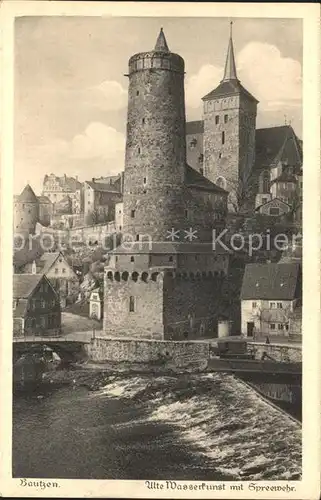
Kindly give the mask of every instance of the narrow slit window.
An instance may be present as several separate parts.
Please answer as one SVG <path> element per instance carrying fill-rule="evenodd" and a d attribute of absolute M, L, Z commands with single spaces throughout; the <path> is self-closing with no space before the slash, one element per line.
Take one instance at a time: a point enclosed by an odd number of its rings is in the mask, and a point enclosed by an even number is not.
<path fill-rule="evenodd" d="M 216 125 L 219 124 L 219 115 L 216 115 L 215 118 L 215 123 Z"/>
<path fill-rule="evenodd" d="M 225 133 L 223 130 L 222 135 L 222 144 L 225 144 Z"/>
<path fill-rule="evenodd" d="M 134 296 L 130 296 L 129 301 L 129 312 L 135 312 L 135 300 Z"/>
<path fill-rule="evenodd" d="M 131 210 L 131 218 L 135 218 L 135 210 Z"/>

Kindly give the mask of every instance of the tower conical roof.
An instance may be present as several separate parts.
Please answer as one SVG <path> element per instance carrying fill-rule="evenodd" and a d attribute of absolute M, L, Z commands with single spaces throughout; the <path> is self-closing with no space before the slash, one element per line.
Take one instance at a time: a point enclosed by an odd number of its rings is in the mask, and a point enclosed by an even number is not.
<path fill-rule="evenodd" d="M 237 76 L 235 60 L 233 43 L 232 34 L 232 22 L 230 25 L 230 35 L 228 48 L 226 60 L 225 65 L 224 76 L 222 81 L 237 80 Z"/>
<path fill-rule="evenodd" d="M 27 184 L 21 193 L 18 199 L 19 202 L 32 203 L 36 203 L 39 201 L 38 200 L 33 190 L 29 184 Z"/>
<path fill-rule="evenodd" d="M 154 50 L 156 51 L 169 52 L 169 49 L 166 40 L 163 30 L 163 28 L 161 28 L 155 46 Z"/>

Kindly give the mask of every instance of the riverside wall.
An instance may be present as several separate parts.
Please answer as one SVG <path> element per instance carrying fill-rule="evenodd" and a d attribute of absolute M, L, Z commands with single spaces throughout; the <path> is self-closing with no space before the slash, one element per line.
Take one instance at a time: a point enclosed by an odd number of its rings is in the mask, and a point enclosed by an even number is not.
<path fill-rule="evenodd" d="M 254 347 L 256 359 L 260 359 L 265 353 L 274 360 L 280 362 L 302 362 L 302 350 L 301 346 L 297 346 L 284 344 L 271 344 L 252 342 L 249 345 Z"/>
<path fill-rule="evenodd" d="M 209 342 L 176 341 L 167 341 L 124 339 L 95 338 L 91 340 L 91 343 L 86 345 L 88 355 L 92 361 L 97 362 L 132 363 L 146 365 L 167 370 L 198 371 L 202 371 L 206 369 L 209 358 Z"/>

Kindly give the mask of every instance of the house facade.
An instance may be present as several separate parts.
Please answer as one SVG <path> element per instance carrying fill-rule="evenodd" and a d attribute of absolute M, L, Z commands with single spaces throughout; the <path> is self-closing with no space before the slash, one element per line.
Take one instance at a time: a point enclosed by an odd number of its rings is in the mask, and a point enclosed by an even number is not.
<path fill-rule="evenodd" d="M 111 221 L 115 219 L 115 205 L 122 200 L 122 195 L 119 186 L 111 183 L 98 182 L 94 179 L 91 181 L 86 181 L 84 184 L 84 216 L 85 222 L 89 225 Z"/>
<path fill-rule="evenodd" d="M 278 198 L 270 198 L 268 201 L 264 202 L 264 196 L 262 200 L 262 205 L 258 206 L 256 209 L 256 213 L 258 213 L 275 217 L 278 217 L 288 213 L 291 211 L 291 207 L 289 204 L 282 200 Z"/>
<path fill-rule="evenodd" d="M 23 269 L 23 273 L 34 274 L 42 274 L 46 276 L 60 297 L 60 303 L 62 308 L 66 307 L 67 303 L 71 303 L 76 302 L 79 291 L 79 279 L 72 267 L 69 264 L 64 256 L 62 252 L 45 252 L 39 259 L 25 265 Z"/>
<path fill-rule="evenodd" d="M 67 200 L 71 207 L 73 213 L 81 213 L 83 209 L 82 183 L 76 178 L 65 175 L 60 177 L 53 174 L 44 176 L 42 195 L 48 197 L 51 202 L 52 202 L 54 211 L 55 211 L 56 206 L 64 205 L 63 200 Z"/>
<path fill-rule="evenodd" d="M 241 328 L 242 334 L 249 337 L 272 336 L 289 336 L 298 334 L 298 324 L 302 310 L 302 282 L 301 267 L 299 263 L 295 262 L 288 263 L 268 264 L 248 264 L 245 269 L 242 286 L 241 295 Z"/>
<path fill-rule="evenodd" d="M 13 274 L 13 332 L 14 336 L 36 335 L 37 336 L 55 336 L 60 334 L 61 324 L 61 312 L 59 296 L 49 280 L 43 274 Z"/>

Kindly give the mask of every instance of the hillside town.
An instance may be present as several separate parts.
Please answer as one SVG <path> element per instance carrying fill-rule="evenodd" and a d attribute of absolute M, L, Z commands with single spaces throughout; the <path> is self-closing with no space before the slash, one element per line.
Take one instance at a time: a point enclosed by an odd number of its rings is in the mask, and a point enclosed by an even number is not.
<path fill-rule="evenodd" d="M 129 84 L 126 152 L 124 171 L 109 177 L 102 167 L 102 177 L 80 180 L 76 177 L 47 173 L 43 180 L 42 192 L 37 195 L 29 184 L 14 199 L 14 291 L 13 300 L 14 336 L 56 336 L 83 331 L 98 331 L 101 337 L 178 341 L 213 338 L 223 335 L 241 335 L 250 340 L 300 345 L 302 338 L 302 185 L 303 168 L 302 143 L 289 123 L 270 128 L 256 129 L 257 99 L 243 87 L 237 76 L 232 34 L 229 39 L 224 73 L 220 84 L 205 96 L 199 95 L 203 102 L 203 120 L 185 122 L 184 83 L 184 59 L 170 51 L 162 29 L 153 50 L 132 56 L 129 61 Z"/>

